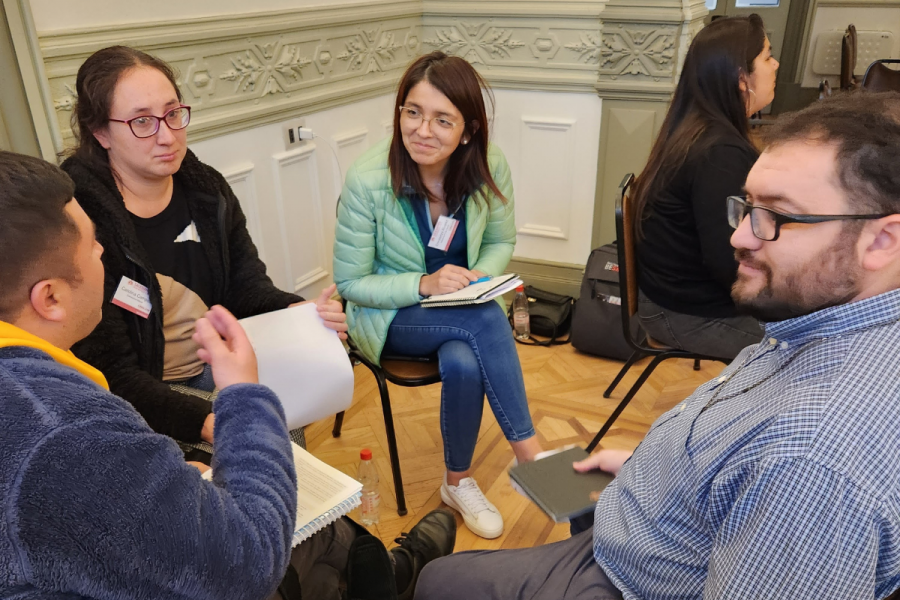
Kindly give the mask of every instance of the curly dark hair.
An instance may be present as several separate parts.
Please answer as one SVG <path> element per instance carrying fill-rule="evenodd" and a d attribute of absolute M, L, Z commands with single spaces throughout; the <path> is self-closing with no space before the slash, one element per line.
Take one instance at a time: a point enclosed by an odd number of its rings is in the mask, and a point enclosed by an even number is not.
<path fill-rule="evenodd" d="M 830 144 L 836 146 L 836 166 L 839 182 L 847 197 L 849 207 L 855 212 L 900 213 L 900 92 L 873 93 L 862 90 L 854 93 L 843 93 L 813 104 L 805 109 L 781 116 L 766 132 L 764 138 L 766 145 L 772 147 L 796 141 Z"/>

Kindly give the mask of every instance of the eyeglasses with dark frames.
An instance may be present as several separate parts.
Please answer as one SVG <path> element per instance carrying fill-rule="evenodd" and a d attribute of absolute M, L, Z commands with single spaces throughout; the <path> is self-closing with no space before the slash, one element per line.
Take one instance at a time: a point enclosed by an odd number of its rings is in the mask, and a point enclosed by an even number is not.
<path fill-rule="evenodd" d="M 164 121 L 171 131 L 180 130 L 186 128 L 190 121 L 190 117 L 191 107 L 186 105 L 179 105 L 166 112 L 163 116 L 159 117 L 151 115 L 142 115 L 126 120 L 114 119 L 110 118 L 109 121 L 128 124 L 134 136 L 140 138 L 147 138 L 156 134 L 159 130 L 160 122 Z"/>
<path fill-rule="evenodd" d="M 752 205 L 744 197 L 730 196 L 727 199 L 727 212 L 729 225 L 735 229 L 739 227 L 745 216 L 749 214 L 752 233 L 759 239 L 765 241 L 775 241 L 779 238 L 781 226 L 791 223 L 813 224 L 843 220 L 873 220 L 886 217 L 893 213 L 879 214 L 825 215 L 804 215 L 786 214 L 767 208 Z"/>

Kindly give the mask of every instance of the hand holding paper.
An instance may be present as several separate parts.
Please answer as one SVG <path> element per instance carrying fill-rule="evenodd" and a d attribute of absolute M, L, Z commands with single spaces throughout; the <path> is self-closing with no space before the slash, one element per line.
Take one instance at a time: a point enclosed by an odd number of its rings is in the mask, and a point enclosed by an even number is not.
<path fill-rule="evenodd" d="M 338 337 L 342 340 L 347 340 L 347 335 L 348 327 L 346 323 L 346 316 L 340 302 L 330 298 L 336 290 L 336 284 L 333 284 L 323 290 L 315 302 L 319 315 L 322 319 L 325 326 L 328 328 L 338 332 Z M 309 303 L 309 301 L 292 304 L 290 307 L 294 307 Z"/>
<path fill-rule="evenodd" d="M 214 380 L 218 389 L 222 390 L 231 385 L 241 383 L 258 383 L 258 373 L 256 356 L 245 332 L 235 317 L 224 307 L 216 305 L 203 317 L 197 320 L 192 338 L 200 347 L 198 353 L 199 358 L 211 366 Z"/>
<path fill-rule="evenodd" d="M 338 338 L 340 334 L 327 325 L 338 321 L 323 322 L 318 304 L 306 302 L 293 307 L 244 319 L 241 322 L 256 353 L 259 365 L 259 381 L 273 390 L 281 400 L 289 429 L 295 429 L 349 408 L 353 393 L 353 370 L 345 349 Z"/>

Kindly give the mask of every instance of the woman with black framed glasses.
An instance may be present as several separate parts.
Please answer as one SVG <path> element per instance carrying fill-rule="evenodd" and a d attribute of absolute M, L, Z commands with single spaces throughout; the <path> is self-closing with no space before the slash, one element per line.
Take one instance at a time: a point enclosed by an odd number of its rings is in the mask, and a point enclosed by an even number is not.
<path fill-rule="evenodd" d="M 743 347 L 758 342 L 763 334 L 755 318 L 739 315 L 730 294 L 737 270 L 726 211 L 726 197 L 740 193 L 747 175 L 759 155 L 749 137 L 749 117 L 773 101 L 777 68 L 762 20 L 755 15 L 718 19 L 698 33 L 688 51 L 674 97 L 644 170 L 637 179 L 632 195 L 633 218 L 637 228 L 638 279 L 640 290 L 639 314 L 643 328 L 655 340 L 669 346 L 723 358 L 733 358 Z"/>
<path fill-rule="evenodd" d="M 184 103 L 172 68 L 160 59 L 128 47 L 116 46 L 97 51 L 79 69 L 76 81 L 77 102 L 71 119 L 78 144 L 62 167 L 76 183 L 75 196 L 96 225 L 98 241 L 105 247 L 106 290 L 102 322 L 89 337 L 74 347 L 75 354 L 105 373 L 112 391 L 130 402 L 154 430 L 207 451 L 212 450 L 200 442 L 212 443 L 214 419 L 210 407 L 215 388 L 209 371 L 197 356 L 197 344 L 192 338 L 195 320 L 219 303 L 241 318 L 284 308 L 304 300 L 274 287 L 251 239 L 238 201 L 221 173 L 199 161 L 186 147 L 186 130 L 192 113 Z M 334 330 L 347 330 L 340 304 L 320 297 L 320 313 Z M 295 441 L 302 442 L 302 430 L 294 433 Z M 208 459 L 208 455 L 193 453 L 194 458 Z"/>

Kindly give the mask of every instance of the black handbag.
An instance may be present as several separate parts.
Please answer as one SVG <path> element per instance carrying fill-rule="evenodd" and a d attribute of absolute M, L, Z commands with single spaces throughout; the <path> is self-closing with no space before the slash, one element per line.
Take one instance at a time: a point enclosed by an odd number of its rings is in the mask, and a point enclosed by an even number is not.
<path fill-rule="evenodd" d="M 574 300 L 571 296 L 557 294 L 536 288 L 532 286 L 525 286 L 525 294 L 529 302 L 530 333 L 534 335 L 549 338 L 541 342 L 531 337 L 527 340 L 515 340 L 520 343 L 531 345 L 548 346 L 565 344 L 569 342 L 572 322 L 572 312 Z M 513 306 L 509 305 L 508 316 L 511 325 L 514 330 L 513 317 Z"/>
<path fill-rule="evenodd" d="M 620 360 L 627 360 L 634 352 L 623 336 L 621 304 L 622 300 L 618 274 L 619 270 L 617 249 L 614 243 L 593 249 L 586 265 L 579 296 L 576 302 L 571 337 L 573 346 L 579 351 L 598 356 Z M 630 324 L 633 338 L 637 340 L 640 333 L 639 319 L 633 318 Z"/>

